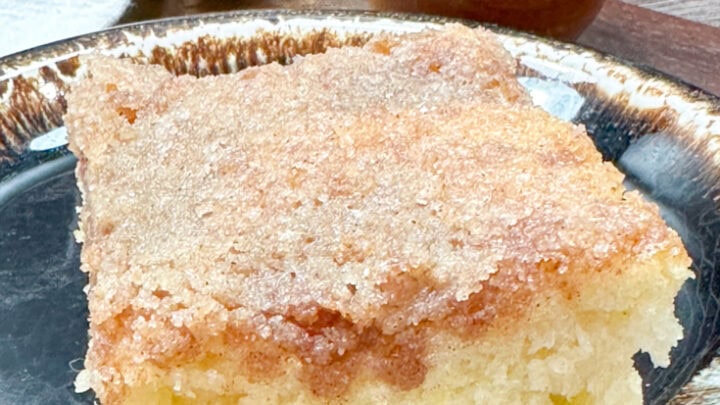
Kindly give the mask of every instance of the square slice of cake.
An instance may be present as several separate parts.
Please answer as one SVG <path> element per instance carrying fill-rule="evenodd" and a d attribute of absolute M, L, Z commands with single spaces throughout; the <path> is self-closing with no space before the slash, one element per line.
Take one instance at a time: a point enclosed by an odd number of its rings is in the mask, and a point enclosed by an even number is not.
<path fill-rule="evenodd" d="M 158 67 L 101 57 L 88 58 L 89 78 L 72 88 L 65 117 L 83 199 L 79 237 L 83 242 L 82 269 L 89 274 L 90 344 L 78 387 L 93 388 L 102 404 L 222 404 L 423 403 L 626 404 L 642 402 L 641 382 L 631 358 L 639 349 L 649 353 L 657 365 L 667 364 L 669 350 L 683 334 L 673 313 L 675 295 L 688 275 L 689 259 L 677 235 L 664 224 L 656 207 L 622 187 L 623 176 L 601 157 L 582 128 L 554 118 L 534 106 L 515 79 L 514 62 L 488 32 L 451 25 L 442 30 L 400 36 L 380 35 L 362 47 L 347 47 L 299 58 L 289 67 L 273 64 L 219 77 L 175 77 Z"/>

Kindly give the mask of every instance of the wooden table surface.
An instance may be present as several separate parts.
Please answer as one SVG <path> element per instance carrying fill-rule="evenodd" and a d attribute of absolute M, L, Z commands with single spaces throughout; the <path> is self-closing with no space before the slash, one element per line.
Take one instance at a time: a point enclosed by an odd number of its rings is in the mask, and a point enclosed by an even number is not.
<path fill-rule="evenodd" d="M 714 26 L 720 27 L 720 1 L 716 0 L 623 0 L 624 2 L 640 6 L 663 13 Z"/>
<path fill-rule="evenodd" d="M 580 44 L 615 55 L 641 65 L 645 65 L 678 78 L 688 83 L 720 96 L 720 0 L 607 0 L 598 17 L 578 40 Z"/>

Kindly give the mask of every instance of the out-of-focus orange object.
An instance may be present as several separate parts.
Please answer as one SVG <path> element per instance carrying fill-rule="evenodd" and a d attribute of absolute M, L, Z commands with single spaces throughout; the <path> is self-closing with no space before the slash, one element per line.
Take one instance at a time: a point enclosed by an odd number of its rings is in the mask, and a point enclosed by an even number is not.
<path fill-rule="evenodd" d="M 126 22 L 177 15 L 250 8 L 351 9 L 411 12 L 465 18 L 507 26 L 567 40 L 574 39 L 591 23 L 601 8 L 604 0 L 165 0 L 161 2 L 154 0 L 137 0 L 120 22 Z"/>

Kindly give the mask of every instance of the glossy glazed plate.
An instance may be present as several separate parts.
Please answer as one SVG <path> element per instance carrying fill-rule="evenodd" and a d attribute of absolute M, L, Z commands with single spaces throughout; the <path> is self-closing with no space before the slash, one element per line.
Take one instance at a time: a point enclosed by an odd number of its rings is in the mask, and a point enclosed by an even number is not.
<path fill-rule="evenodd" d="M 81 364 L 87 342 L 87 308 L 82 290 L 87 277 L 79 271 L 79 248 L 71 234 L 76 227 L 75 206 L 80 203 L 73 173 L 75 159 L 66 151 L 62 117 L 68 85 L 82 78 L 86 72 L 79 55 L 94 52 L 132 58 L 141 63 L 158 63 L 178 74 L 221 74 L 272 61 L 290 62 L 293 55 L 320 52 L 330 46 L 361 44 L 374 32 L 411 32 L 453 21 L 432 17 L 341 12 L 255 11 L 171 19 L 118 28 L 57 43 L 0 59 L 0 403 L 91 403 L 91 394 L 74 394 L 72 382 Z M 720 266 L 720 213 L 718 209 L 720 162 L 720 100 L 668 79 L 584 49 L 505 30 L 496 30 L 505 46 L 520 62 L 520 81 L 529 89 L 535 102 L 561 118 L 584 124 L 605 158 L 617 163 L 628 176 L 627 187 L 638 187 L 661 206 L 667 222 L 679 232 L 694 261 L 695 280 L 687 281 L 676 302 L 676 312 L 685 329 L 685 339 L 673 350 L 670 368 L 653 370 L 646 355 L 638 354 L 635 360 L 643 378 L 647 403 L 664 403 L 674 398 L 712 400 L 713 392 L 689 380 L 712 360 L 720 338 L 720 278 L 713 277 Z"/>

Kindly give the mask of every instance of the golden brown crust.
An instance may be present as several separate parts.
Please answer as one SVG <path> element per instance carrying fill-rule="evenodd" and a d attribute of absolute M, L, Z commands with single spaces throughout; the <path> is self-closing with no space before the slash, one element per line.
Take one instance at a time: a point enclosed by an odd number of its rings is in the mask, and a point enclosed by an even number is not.
<path fill-rule="evenodd" d="M 305 366 L 304 380 L 320 395 L 338 396 L 352 379 L 355 361 L 369 366 L 383 380 L 406 390 L 420 384 L 425 375 L 423 328 L 448 329 L 471 336 L 500 316 L 519 316 L 530 298 L 551 287 L 573 296 L 588 273 L 602 272 L 620 257 L 631 262 L 682 246 L 658 216 L 657 209 L 623 188 L 621 173 L 602 161 L 583 129 L 564 123 L 533 107 L 513 77 L 513 62 L 485 32 L 453 27 L 445 31 L 375 39 L 363 48 L 346 48 L 303 58 L 287 68 L 276 65 L 249 69 L 234 76 L 204 78 L 172 77 L 159 69 L 101 58 L 88 61 L 93 77 L 73 89 L 66 118 L 73 151 L 81 157 L 83 270 L 90 273 L 91 344 L 86 366 L 105 379 L 102 395 L 122 396 L 119 386 L 133 383 L 132 364 L 168 365 L 198 357 L 207 342 L 221 335 L 228 343 L 256 340 L 269 344 L 275 357 L 298 356 Z"/>

